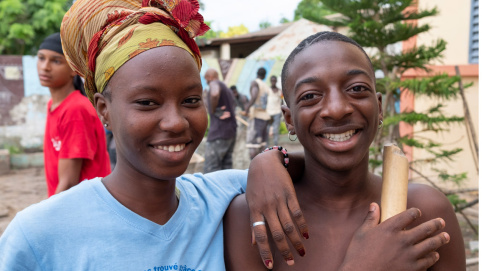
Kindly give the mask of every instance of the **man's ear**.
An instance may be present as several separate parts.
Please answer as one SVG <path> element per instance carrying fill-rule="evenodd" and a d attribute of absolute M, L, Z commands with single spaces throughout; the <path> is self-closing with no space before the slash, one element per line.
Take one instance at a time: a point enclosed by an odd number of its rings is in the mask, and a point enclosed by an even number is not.
<path fill-rule="evenodd" d="M 290 134 L 290 132 L 293 132 L 295 135 L 295 130 L 293 122 L 291 116 L 291 112 L 289 107 L 285 105 L 282 105 L 281 107 L 283 115 L 285 120 L 286 126 Z"/>
<path fill-rule="evenodd" d="M 383 118 L 383 112 L 384 114 L 382 107 L 382 94 L 378 92 L 377 91 L 376 95 L 378 103 L 378 107 L 379 117 L 380 120 L 383 120 L 384 116 Z"/>
<path fill-rule="evenodd" d="M 95 93 L 93 99 L 94 97 L 94 106 L 101 121 L 105 128 L 109 130 L 111 130 L 109 114 L 108 102 L 106 98 L 100 93 Z"/>

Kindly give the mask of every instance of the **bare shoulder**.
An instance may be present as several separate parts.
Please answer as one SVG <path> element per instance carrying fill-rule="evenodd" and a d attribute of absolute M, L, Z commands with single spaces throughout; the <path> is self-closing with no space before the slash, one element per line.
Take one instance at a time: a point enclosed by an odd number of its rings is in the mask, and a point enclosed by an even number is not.
<path fill-rule="evenodd" d="M 445 213 L 454 214 L 454 210 L 451 204 L 447 198 L 443 193 L 436 189 L 427 185 L 423 184 L 411 183 L 408 187 L 408 208 L 412 207 L 416 207 L 420 209 L 423 216 L 426 216 L 434 218 L 439 217 Z"/>
<path fill-rule="evenodd" d="M 442 231 L 438 231 L 437 234 L 443 231 L 448 233 L 450 236 L 450 242 L 436 251 L 440 254 L 440 260 L 429 270 L 448 270 L 461 271 L 466 270 L 464 242 L 457 218 L 452 205 L 445 195 L 441 192 L 432 187 L 422 184 L 410 184 L 408 188 L 408 208 L 415 207 L 420 208 L 422 216 L 416 220 L 413 226 L 418 225 L 435 218 L 442 218 L 445 222 L 445 227 Z"/>
<path fill-rule="evenodd" d="M 259 256 L 257 246 L 251 244 L 251 233 L 249 211 L 245 196 L 245 194 L 242 194 L 233 199 L 224 216 L 224 244 L 225 264 L 227 270 L 266 270 Z"/>

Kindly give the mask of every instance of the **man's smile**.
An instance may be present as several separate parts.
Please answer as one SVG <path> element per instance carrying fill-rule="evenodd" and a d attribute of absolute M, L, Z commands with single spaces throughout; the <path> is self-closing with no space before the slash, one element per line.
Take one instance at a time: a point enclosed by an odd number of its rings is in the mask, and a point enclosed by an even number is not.
<path fill-rule="evenodd" d="M 328 139 L 332 141 L 337 141 L 339 142 L 348 140 L 355 134 L 360 130 L 358 130 L 353 129 L 342 133 L 335 134 L 329 133 L 324 133 L 323 132 L 322 137 Z"/>

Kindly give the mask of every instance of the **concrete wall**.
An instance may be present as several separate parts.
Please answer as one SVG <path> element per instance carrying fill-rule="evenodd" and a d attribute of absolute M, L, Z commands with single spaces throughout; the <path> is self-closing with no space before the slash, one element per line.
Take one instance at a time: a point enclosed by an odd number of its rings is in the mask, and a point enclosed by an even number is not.
<path fill-rule="evenodd" d="M 0 119 L 0 148 L 13 148 L 24 149 L 28 151 L 37 151 L 43 149 L 43 138 L 45 126 L 47 101 L 50 99 L 50 94 L 47 88 L 41 86 L 38 77 L 36 67 L 36 57 L 32 56 L 0 56 L 0 61 L 3 65 L 3 70 L 15 67 L 12 61 L 6 61 L 12 59 L 18 59 L 18 63 L 21 63 L 17 69 L 20 73 L 18 78 L 13 78 L 5 73 L 1 73 L 0 87 L 4 92 L 9 91 L 12 95 L 11 102 L 1 108 L 4 110 Z M 10 82 L 16 82 L 14 86 L 11 86 Z M 15 87 L 21 89 L 15 91 Z"/>

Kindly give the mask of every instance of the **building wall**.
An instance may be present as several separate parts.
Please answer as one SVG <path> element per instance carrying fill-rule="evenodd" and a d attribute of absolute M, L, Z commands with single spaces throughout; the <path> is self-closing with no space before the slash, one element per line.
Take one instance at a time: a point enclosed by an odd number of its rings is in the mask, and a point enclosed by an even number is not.
<path fill-rule="evenodd" d="M 430 32 L 418 35 L 417 44 L 431 44 L 438 39 L 443 39 L 448 42 L 442 62 L 447 65 L 465 64 L 469 64 L 468 57 L 470 28 L 471 0 L 462 0 L 458 1 L 448 0 L 419 0 L 419 7 L 429 9 L 435 7 L 439 10 L 439 15 L 419 20 L 419 24 L 428 24 L 432 26 Z"/>
<path fill-rule="evenodd" d="M 419 20 L 418 24 L 427 23 L 433 27 L 429 32 L 418 35 L 416 45 L 432 45 L 438 39 L 443 39 L 448 43 L 443 58 L 440 62 L 434 63 L 434 73 L 444 72 L 450 75 L 455 75 L 454 65 L 459 65 L 463 84 L 473 83 L 473 85 L 464 91 L 469 108 L 471 118 L 476 131 L 476 137 L 478 141 L 478 111 L 479 91 L 478 64 L 469 64 L 469 57 L 471 12 L 471 0 L 454 1 L 448 0 L 419 0 L 419 7 L 426 9 L 437 7 L 439 15 Z M 418 170 L 435 180 L 437 176 L 431 171 L 431 167 L 446 171 L 451 174 L 466 172 L 469 179 L 461 186 L 472 188 L 478 187 L 478 174 L 473 145 L 470 134 L 465 123 L 450 125 L 448 132 L 419 134 L 415 136 L 430 138 L 437 142 L 443 143 L 445 149 L 463 148 L 462 152 L 455 156 L 453 161 L 447 161 L 432 165 L 414 165 Z M 448 102 L 443 110 L 448 116 L 457 116 L 464 117 L 463 103 L 459 94 L 456 99 Z M 437 104 L 439 101 L 425 97 L 415 96 L 412 104 L 415 111 L 422 112 Z M 413 160 L 418 160 L 430 157 L 425 151 L 413 148 L 412 153 Z M 426 76 L 426 74 L 405 74 L 409 78 Z M 450 183 L 438 183 L 447 188 L 456 188 Z M 416 124 L 413 131 L 417 131 L 422 128 Z M 422 180 L 416 175 L 412 175 L 415 180 Z"/>
<path fill-rule="evenodd" d="M 443 144 L 443 148 L 448 150 L 462 147 L 463 151 L 456 155 L 453 161 L 445 161 L 430 166 L 426 163 L 421 165 L 415 164 L 415 168 L 419 171 L 431 177 L 435 180 L 436 178 L 432 172 L 432 167 L 442 170 L 446 170 L 449 174 L 454 174 L 466 172 L 468 179 L 463 185 L 463 187 L 474 188 L 478 187 L 478 179 L 477 166 L 474 154 L 472 151 L 473 144 L 465 123 L 450 125 L 448 132 L 434 133 L 419 133 L 415 136 L 432 139 Z M 463 84 L 473 83 L 473 85 L 465 90 L 465 95 L 474 127 L 475 127 L 478 139 L 478 111 L 479 91 L 478 86 L 479 82 L 478 77 L 468 77 L 463 79 Z M 449 116 L 464 116 L 463 105 L 462 98 L 458 95 L 457 99 L 444 103 L 446 105 L 442 111 Z M 426 97 L 416 97 L 414 104 L 416 111 L 422 111 L 436 105 L 439 101 Z M 413 148 L 413 160 L 419 160 L 431 157 L 431 155 L 422 150 Z M 457 188 L 449 183 L 446 184 L 440 183 L 443 187 L 450 188 Z M 414 128 L 415 131 L 420 131 L 422 127 L 417 124 Z M 413 174 L 415 180 L 424 182 L 424 180 Z"/>

